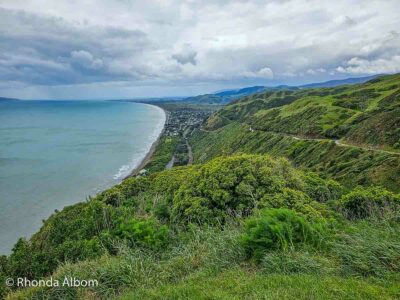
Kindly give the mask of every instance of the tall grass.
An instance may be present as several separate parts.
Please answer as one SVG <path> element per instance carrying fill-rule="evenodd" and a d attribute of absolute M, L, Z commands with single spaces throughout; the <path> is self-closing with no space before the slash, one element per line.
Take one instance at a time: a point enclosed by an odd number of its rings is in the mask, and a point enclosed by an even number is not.
<path fill-rule="evenodd" d="M 83 279 L 96 279 L 100 284 L 96 287 L 77 288 L 71 287 L 45 288 L 31 288 L 9 295 L 8 299 L 75 299 L 79 298 L 88 299 L 109 299 L 116 296 L 125 290 L 147 288 L 168 283 L 176 283 L 189 275 L 199 271 L 209 274 L 213 274 L 237 265 L 244 260 L 244 252 L 239 245 L 239 230 L 231 226 L 223 229 L 193 227 L 180 238 L 181 243 L 174 245 L 166 252 L 162 254 L 120 246 L 118 256 L 110 256 L 106 255 L 96 260 L 63 265 L 51 276 L 55 279 L 63 280 L 65 276 Z"/>
<path fill-rule="evenodd" d="M 373 222 L 369 221 L 361 221 L 348 228 L 346 232 L 341 233 L 332 245 L 332 252 L 340 260 L 341 264 L 342 273 L 346 275 L 365 276 L 371 276 L 384 277 L 389 275 L 394 272 L 400 272 L 400 226 L 398 223 L 386 222 Z"/>

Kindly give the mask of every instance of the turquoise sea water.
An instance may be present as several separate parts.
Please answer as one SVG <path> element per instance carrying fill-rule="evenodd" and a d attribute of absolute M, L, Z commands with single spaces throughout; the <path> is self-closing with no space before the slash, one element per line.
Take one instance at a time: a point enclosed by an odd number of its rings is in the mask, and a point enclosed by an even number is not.
<path fill-rule="evenodd" d="M 160 108 L 144 104 L 112 101 L 0 101 L 0 254 L 7 254 L 20 236 L 28 237 L 40 228 L 42 221 L 57 209 L 86 199 L 87 195 L 92 195 L 119 182 L 142 160 L 161 131 L 165 121 L 165 114 Z"/>

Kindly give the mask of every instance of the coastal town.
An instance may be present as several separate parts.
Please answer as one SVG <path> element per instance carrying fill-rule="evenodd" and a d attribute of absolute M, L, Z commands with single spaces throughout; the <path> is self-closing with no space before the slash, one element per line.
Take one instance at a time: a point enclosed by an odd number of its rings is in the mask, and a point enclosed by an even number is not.
<path fill-rule="evenodd" d="M 186 136 L 191 134 L 194 129 L 199 128 L 206 118 L 207 118 L 212 114 L 213 110 L 199 106 L 194 107 L 186 106 L 182 106 L 175 104 L 177 105 L 157 105 L 164 109 L 167 113 L 167 120 L 165 126 L 164 134 L 167 136 Z"/>
<path fill-rule="evenodd" d="M 193 164 L 193 156 L 191 147 L 189 143 L 189 139 L 201 126 L 208 117 L 214 112 L 220 108 L 220 106 L 212 105 L 198 105 L 179 103 L 152 102 L 151 104 L 161 107 L 166 113 L 166 121 L 163 132 L 158 141 L 153 154 L 150 155 L 157 157 L 153 159 L 150 157 L 148 162 L 143 165 L 141 169 L 137 170 L 136 176 L 140 176 L 147 175 L 149 172 L 160 171 L 164 169 L 170 169 L 175 166 L 181 166 Z"/>

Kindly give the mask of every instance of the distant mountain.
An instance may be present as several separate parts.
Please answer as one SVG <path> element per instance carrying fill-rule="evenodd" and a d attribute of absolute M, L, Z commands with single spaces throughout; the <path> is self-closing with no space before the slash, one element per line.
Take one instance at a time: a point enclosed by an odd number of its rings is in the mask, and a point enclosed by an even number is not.
<path fill-rule="evenodd" d="M 186 98 L 182 100 L 183 102 L 192 103 L 212 104 L 225 104 L 229 102 L 230 101 L 224 101 L 229 98 L 230 99 L 229 97 L 223 97 L 218 95 L 212 94 L 205 94 L 203 95 L 202 95 L 191 97 Z"/>
<path fill-rule="evenodd" d="M 238 96 L 247 95 L 251 93 L 254 93 L 262 91 L 267 87 L 263 86 L 253 86 L 251 87 L 247 87 L 239 89 L 222 91 L 223 92 L 214 93 L 214 95 L 221 96 L 221 97 L 228 96 Z"/>
<path fill-rule="evenodd" d="M 332 80 L 323 82 L 315 83 L 308 84 L 299 86 L 299 88 L 310 88 L 331 87 L 335 87 L 340 85 L 353 84 L 363 83 L 382 75 L 374 75 L 370 76 L 354 78 L 350 78 L 339 80 Z"/>
<path fill-rule="evenodd" d="M 295 90 L 307 88 L 334 87 L 341 85 L 352 84 L 364 83 L 381 75 L 373 75 L 371 76 L 354 78 L 350 78 L 339 80 L 332 80 L 324 82 L 314 83 L 304 85 L 294 86 L 285 85 L 271 86 L 254 86 L 237 89 L 225 90 L 213 93 L 196 96 L 185 98 L 181 101 L 189 103 L 196 103 L 209 104 L 224 105 L 230 103 L 234 100 L 246 96 L 253 94 L 264 92 L 267 90 L 271 91 L 288 90 Z"/>
<path fill-rule="evenodd" d="M 186 98 L 182 101 L 186 102 L 191 103 L 216 104 L 226 104 L 230 102 L 235 99 L 265 90 L 266 87 L 262 86 L 254 86 L 250 87 L 247 87 L 239 89 L 227 90 L 211 94 L 207 94 L 191 97 Z"/>
<path fill-rule="evenodd" d="M 296 90 L 299 88 L 283 85 L 273 87 L 259 86 L 255 86 L 242 88 L 238 89 L 226 90 L 211 94 L 207 94 L 196 96 L 186 98 L 181 101 L 191 103 L 214 104 L 219 105 L 224 105 L 229 103 L 239 98 L 244 97 L 249 95 L 263 92 L 266 90 Z"/>
<path fill-rule="evenodd" d="M 357 85 L 347 84 L 341 86 L 291 90 L 268 90 L 232 101 L 210 117 L 203 126 L 202 139 L 196 139 L 191 145 L 195 156 L 210 159 L 223 154 L 242 153 L 266 153 L 285 156 L 299 166 L 305 167 L 332 177 L 347 184 L 360 185 L 377 184 L 400 193 L 400 129 L 400 73 L 398 74 L 381 76 Z"/>

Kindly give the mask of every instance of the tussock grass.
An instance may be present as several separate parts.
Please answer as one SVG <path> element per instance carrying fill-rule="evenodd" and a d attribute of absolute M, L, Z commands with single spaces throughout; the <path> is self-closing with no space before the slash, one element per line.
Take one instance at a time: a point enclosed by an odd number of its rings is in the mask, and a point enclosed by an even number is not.
<path fill-rule="evenodd" d="M 162 254 L 125 247 L 121 246 L 117 256 L 106 255 L 96 260 L 79 262 L 75 264 L 68 263 L 59 268 L 52 276 L 55 279 L 63 280 L 65 276 L 69 277 L 97 279 L 99 283 L 98 287 L 82 288 L 65 287 L 53 288 L 40 288 L 28 289 L 9 295 L 8 299 L 88 299 L 109 299 L 116 296 L 126 290 L 146 289 L 168 283 L 176 283 L 189 275 L 200 271 L 205 274 L 215 274 L 223 270 L 239 265 L 244 259 L 244 251 L 239 245 L 239 232 L 237 228 L 230 226 L 221 231 L 210 227 L 202 228 L 194 226 L 180 238 L 181 243 L 172 246 L 170 250 Z"/>
<path fill-rule="evenodd" d="M 196 276 L 191 277 L 177 285 L 168 284 L 156 288 L 136 290 L 126 294 L 120 298 L 124 300 L 147 299 L 161 299 L 165 300 L 190 299 L 224 299 L 228 300 L 257 299 L 279 300 L 286 299 L 302 299 L 306 300 L 313 299 L 345 299 L 352 300 L 357 299 L 361 300 L 370 299 L 398 299 L 400 291 L 399 287 L 392 283 L 381 284 L 373 281 L 363 281 L 352 278 L 342 278 L 334 276 L 326 276 L 298 274 L 289 276 L 280 274 L 270 275 L 259 274 L 249 270 L 235 268 L 212 277 L 204 274 L 196 274 Z"/>

